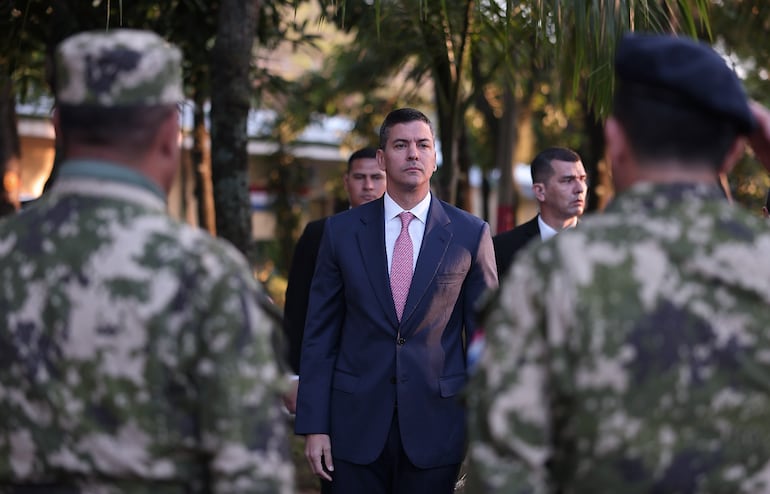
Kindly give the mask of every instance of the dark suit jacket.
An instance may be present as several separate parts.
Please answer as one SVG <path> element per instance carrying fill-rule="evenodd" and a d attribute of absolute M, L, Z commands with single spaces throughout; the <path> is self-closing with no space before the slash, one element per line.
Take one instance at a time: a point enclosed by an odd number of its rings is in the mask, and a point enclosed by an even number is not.
<path fill-rule="evenodd" d="M 307 312 L 307 304 L 310 297 L 310 283 L 313 278 L 313 274 L 326 222 L 326 217 L 308 223 L 297 241 L 289 270 L 289 278 L 286 285 L 286 299 L 284 303 L 283 330 L 286 337 L 287 355 L 291 369 L 299 375 L 299 357 L 302 346 L 302 336 L 305 331 L 305 316 Z"/>
<path fill-rule="evenodd" d="M 295 429 L 298 434 L 330 434 L 333 456 L 356 464 L 366 464 L 375 460 L 384 447 L 396 406 L 404 450 L 412 463 L 422 469 L 459 463 L 463 460 L 466 435 L 465 409 L 458 396 L 467 379 L 464 341 L 470 341 L 474 333 L 474 306 L 481 293 L 498 285 L 489 225 L 476 217 L 434 198 L 431 202 L 423 240 L 401 322 L 398 322 L 390 288 L 384 235 L 384 202 L 382 198 L 331 217 L 326 224 L 312 286 L 301 359 L 301 372 Z"/>
<path fill-rule="evenodd" d="M 500 279 L 504 278 L 514 259 L 517 252 L 530 242 L 534 238 L 540 239 L 540 232 L 537 215 L 533 219 L 510 230 L 499 234 L 493 238 L 493 242 L 498 273 Z"/>
<path fill-rule="evenodd" d="M 297 241 L 290 266 L 285 297 L 283 325 L 285 337 L 288 362 L 294 372 L 299 375 L 301 342 L 303 337 L 311 283 L 326 219 L 322 218 L 308 223 Z"/>

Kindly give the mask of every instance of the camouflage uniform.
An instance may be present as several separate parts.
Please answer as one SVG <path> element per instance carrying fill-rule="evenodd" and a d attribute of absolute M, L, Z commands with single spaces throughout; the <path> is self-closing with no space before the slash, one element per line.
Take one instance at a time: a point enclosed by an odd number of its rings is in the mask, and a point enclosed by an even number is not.
<path fill-rule="evenodd" d="M 226 243 L 167 216 L 163 193 L 143 175 L 123 166 L 97 161 L 66 161 L 52 189 L 32 207 L 0 222 L 0 481 L 0 492 L 91 493 L 293 493 L 293 468 L 288 455 L 287 428 L 279 400 L 281 377 L 270 340 L 275 325 L 259 302 L 264 297 L 243 257 Z"/>
<path fill-rule="evenodd" d="M 603 214 L 584 219 L 579 229 L 566 231 L 549 242 L 528 249 L 516 263 L 500 293 L 487 305 L 485 351 L 470 387 L 471 427 L 469 492 L 522 493 L 526 492 L 657 493 L 770 493 L 770 283 L 770 231 L 761 219 L 728 204 L 718 187 L 638 184 L 615 199 Z"/>

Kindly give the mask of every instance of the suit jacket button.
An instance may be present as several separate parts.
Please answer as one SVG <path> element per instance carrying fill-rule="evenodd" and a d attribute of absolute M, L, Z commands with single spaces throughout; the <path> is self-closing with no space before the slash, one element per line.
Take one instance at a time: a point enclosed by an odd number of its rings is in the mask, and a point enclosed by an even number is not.
<path fill-rule="evenodd" d="M 395 376 L 394 376 L 390 378 L 390 383 L 392 384 L 396 384 L 396 380 Z"/>
<path fill-rule="evenodd" d="M 401 337 L 399 339 L 398 337 L 397 344 L 400 346 L 405 344 L 405 338 Z"/>

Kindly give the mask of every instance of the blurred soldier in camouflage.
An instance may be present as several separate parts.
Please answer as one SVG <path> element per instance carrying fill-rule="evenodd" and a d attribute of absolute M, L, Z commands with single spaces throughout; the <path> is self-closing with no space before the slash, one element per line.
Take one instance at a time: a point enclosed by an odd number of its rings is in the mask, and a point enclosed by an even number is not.
<path fill-rule="evenodd" d="M 621 41 L 616 56 L 617 85 L 613 113 L 605 125 L 608 158 L 612 163 L 616 197 L 603 214 L 585 218 L 579 229 L 567 230 L 518 261 L 485 311 L 486 346 L 468 391 L 471 411 L 469 493 L 770 493 L 770 284 L 770 231 L 758 215 L 728 203 L 718 185 L 719 172 L 728 171 L 742 153 L 745 134 L 768 170 L 770 123 L 766 109 L 749 102 L 737 77 L 709 46 L 673 36 L 629 35 Z"/>
<path fill-rule="evenodd" d="M 0 493 L 291 493 L 294 471 L 288 458 L 286 425 L 281 414 L 278 384 L 281 380 L 270 341 L 273 324 L 258 301 L 263 296 L 243 258 L 230 246 L 166 216 L 164 201 L 180 162 L 177 104 L 182 100 L 180 52 L 152 33 L 128 30 L 79 34 L 65 40 L 56 51 L 57 105 L 54 120 L 67 157 L 55 184 L 43 199 L 0 225 Z"/>

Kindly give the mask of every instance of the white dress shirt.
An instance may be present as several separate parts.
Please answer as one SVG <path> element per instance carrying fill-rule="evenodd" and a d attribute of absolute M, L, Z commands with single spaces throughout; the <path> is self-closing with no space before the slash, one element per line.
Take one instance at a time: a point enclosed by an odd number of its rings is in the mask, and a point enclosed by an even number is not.
<path fill-rule="evenodd" d="M 390 272 L 394 248 L 396 240 L 402 228 L 402 224 L 399 214 L 405 211 L 411 212 L 414 216 L 409 225 L 409 232 L 413 247 L 413 269 L 414 271 L 424 235 L 426 222 L 431 200 L 431 192 L 411 210 L 404 210 L 385 192 L 384 199 L 385 238 L 388 272 Z"/>

